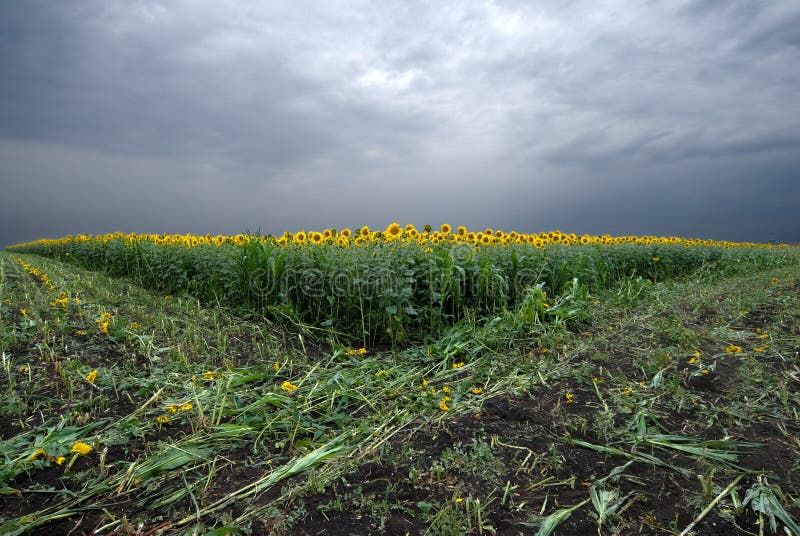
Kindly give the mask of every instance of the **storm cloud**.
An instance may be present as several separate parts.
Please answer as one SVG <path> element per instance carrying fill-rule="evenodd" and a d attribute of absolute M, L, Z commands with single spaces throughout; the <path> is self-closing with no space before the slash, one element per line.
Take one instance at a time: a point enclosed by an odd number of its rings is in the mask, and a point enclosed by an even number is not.
<path fill-rule="evenodd" d="M 110 231 L 228 233 L 259 229 L 263 232 L 363 225 L 383 228 L 391 222 L 437 225 L 442 222 L 511 230 L 695 236 L 720 239 L 800 241 L 800 5 L 780 1 L 670 2 L 358 2 L 245 3 L 236 1 L 9 0 L 0 4 L 0 245 L 79 232 L 98 233 Z"/>

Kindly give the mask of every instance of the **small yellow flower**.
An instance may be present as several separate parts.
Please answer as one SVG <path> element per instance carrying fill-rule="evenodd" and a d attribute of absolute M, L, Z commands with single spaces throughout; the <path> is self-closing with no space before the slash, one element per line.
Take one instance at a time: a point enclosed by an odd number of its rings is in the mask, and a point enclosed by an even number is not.
<path fill-rule="evenodd" d="M 294 392 L 298 387 L 290 382 L 288 381 L 284 381 L 281 386 L 282 390 L 288 393 Z"/>
<path fill-rule="evenodd" d="M 357 356 L 366 354 L 367 352 L 366 348 L 362 347 L 363 348 L 355 349 L 351 349 L 346 352 L 348 356 Z"/>
<path fill-rule="evenodd" d="M 219 378 L 219 374 L 216 374 L 209 370 L 204 373 L 203 374 L 203 379 L 209 381 L 213 381 Z"/>
<path fill-rule="evenodd" d="M 62 465 L 65 463 L 66 459 L 64 456 L 61 456 L 53 458 L 53 461 L 58 465 Z"/>
<path fill-rule="evenodd" d="M 574 401 L 575 397 L 573 393 L 567 392 L 565 395 L 566 402 L 572 404 L 570 403 L 574 403 Z"/>
<path fill-rule="evenodd" d="M 171 300 L 173 297 L 170 295 L 166 295 L 165 297 L 164 295 L 164 300 Z"/>
<path fill-rule="evenodd" d="M 473 394 L 478 395 L 484 392 L 482 388 L 473 388 L 471 391 Z"/>
<path fill-rule="evenodd" d="M 74 334 L 80 336 L 82 336 L 87 334 L 86 330 L 75 330 Z"/>
<path fill-rule="evenodd" d="M 653 262 L 659 262 L 660 258 L 657 256 L 653 256 L 652 259 Z"/>
<path fill-rule="evenodd" d="M 170 413 L 176 413 L 178 410 L 179 412 L 180 406 L 178 405 L 170 405 L 165 409 Z"/>
<path fill-rule="evenodd" d="M 190 402 L 186 402 L 182 404 L 181 404 L 179 408 L 177 408 L 181 411 L 187 411 L 192 409 L 194 407 L 193 406 Z"/>
<path fill-rule="evenodd" d="M 97 369 L 95 369 L 90 372 L 89 372 L 85 378 L 87 382 L 88 382 L 94 385 L 97 375 Z"/>
<path fill-rule="evenodd" d="M 550 307 L 550 305 L 546 302 L 545 302 L 542 304 L 545 309 L 549 309 Z"/>
<path fill-rule="evenodd" d="M 439 409 L 442 411 L 448 411 L 449 407 L 447 406 L 447 402 L 451 400 L 451 398 L 446 396 L 444 397 L 443 397 L 439 404 Z"/>
<path fill-rule="evenodd" d="M 92 446 L 82 442 L 77 442 L 71 447 L 71 452 L 77 453 L 83 455 L 87 455 L 93 450 Z"/>
<path fill-rule="evenodd" d="M 731 344 L 727 348 L 726 346 L 725 352 L 731 354 L 742 353 L 743 351 L 741 347 L 736 345 Z"/>
<path fill-rule="evenodd" d="M 421 382 L 421 384 L 424 388 L 425 387 L 428 385 L 428 382 L 424 377 Z"/>
<path fill-rule="evenodd" d="M 458 497 L 454 499 L 455 504 L 456 503 L 460 503 L 464 501 L 465 500 L 461 497 Z"/>
<path fill-rule="evenodd" d="M 108 334 L 109 328 L 109 322 L 106 321 L 106 322 L 101 323 L 101 329 L 102 333 L 107 334 Z"/>
<path fill-rule="evenodd" d="M 693 355 L 698 358 L 701 356 L 701 352 L 699 350 L 695 350 Z"/>
<path fill-rule="evenodd" d="M 625 389 L 625 391 L 623 391 L 623 395 L 628 396 L 632 394 L 633 392 L 632 388 L 628 387 L 630 388 Z"/>
<path fill-rule="evenodd" d="M 453 369 L 457 369 L 461 368 L 465 366 L 465 363 L 463 362 L 455 362 L 457 363 L 453 363 L 452 366 Z"/>
<path fill-rule="evenodd" d="M 698 362 L 698 358 L 694 356 L 688 360 L 688 364 L 693 364 L 697 362 Z"/>
<path fill-rule="evenodd" d="M 769 347 L 765 345 L 766 346 L 757 347 L 752 350 L 757 353 L 762 353 Z"/>
<path fill-rule="evenodd" d="M 278 362 L 276 361 L 273 366 L 274 372 L 277 373 L 279 372 L 280 368 L 280 366 Z"/>
<path fill-rule="evenodd" d="M 23 308 L 24 309 L 20 309 L 20 314 L 21 312 L 22 316 L 27 318 L 28 317 L 27 310 Z"/>
<path fill-rule="evenodd" d="M 45 457 L 49 457 L 49 455 L 47 452 L 40 448 L 38 448 L 28 459 L 28 461 L 34 461 L 40 458 Z"/>
<path fill-rule="evenodd" d="M 701 374 L 706 375 L 710 373 L 711 372 L 707 369 L 702 369 L 700 372 Z"/>
<path fill-rule="evenodd" d="M 139 325 L 136 321 L 132 321 L 129 326 L 131 330 L 137 330 L 139 329 Z"/>
<path fill-rule="evenodd" d="M 375 375 L 379 377 L 381 376 L 385 376 L 388 374 L 385 370 L 381 369 Z"/>
<path fill-rule="evenodd" d="M 445 386 L 443 386 L 441 390 L 443 392 L 447 394 L 449 394 L 451 391 L 449 387 Z"/>
<path fill-rule="evenodd" d="M 764 333 L 760 335 L 756 338 L 762 339 L 766 339 L 769 338 L 769 334 L 768 333 Z"/>
<path fill-rule="evenodd" d="M 592 377 L 591 379 L 593 383 L 601 383 L 604 381 L 597 377 Z"/>
<path fill-rule="evenodd" d="M 171 420 L 169 416 L 165 415 L 161 415 L 156 418 L 156 421 L 161 424 L 165 424 L 167 423 Z"/>
<path fill-rule="evenodd" d="M 778 282 L 778 278 L 776 277 L 772 277 L 770 281 L 770 283 L 774 285 L 775 284 Z"/>

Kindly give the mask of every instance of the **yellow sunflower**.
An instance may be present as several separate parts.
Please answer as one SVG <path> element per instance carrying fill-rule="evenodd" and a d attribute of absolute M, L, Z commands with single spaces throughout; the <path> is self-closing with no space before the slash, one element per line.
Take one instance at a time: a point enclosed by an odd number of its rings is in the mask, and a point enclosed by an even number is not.
<path fill-rule="evenodd" d="M 399 237 L 403 234 L 403 230 L 398 223 L 394 222 L 388 226 L 385 232 L 386 236 L 390 239 L 394 239 Z"/>

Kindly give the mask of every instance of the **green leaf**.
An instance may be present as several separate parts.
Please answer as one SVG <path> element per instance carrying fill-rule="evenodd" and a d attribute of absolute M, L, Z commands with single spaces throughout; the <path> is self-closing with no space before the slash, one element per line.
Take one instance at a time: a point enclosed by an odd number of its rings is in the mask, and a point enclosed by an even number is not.
<path fill-rule="evenodd" d="M 562 508 L 542 519 L 536 536 L 549 536 L 554 534 L 556 528 L 564 521 L 575 511 L 590 501 L 590 499 L 587 499 L 569 508 Z"/>

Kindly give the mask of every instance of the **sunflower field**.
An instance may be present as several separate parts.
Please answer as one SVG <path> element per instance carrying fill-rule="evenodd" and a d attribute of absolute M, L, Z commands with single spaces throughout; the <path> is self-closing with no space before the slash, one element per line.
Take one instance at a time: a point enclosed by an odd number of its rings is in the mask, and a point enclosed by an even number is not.
<path fill-rule="evenodd" d="M 137 283 L 169 295 L 187 293 L 203 301 L 222 304 L 244 313 L 306 325 L 366 345 L 426 340 L 440 335 L 464 318 L 481 319 L 513 311 L 529 322 L 579 322 L 583 302 L 591 299 L 592 293 L 628 277 L 657 281 L 704 273 L 720 276 L 796 263 L 795 246 L 647 236 L 598 236 L 567 234 L 557 231 L 530 234 L 489 229 L 477 232 L 444 224 L 438 229 L 393 223 L 381 232 L 365 227 L 284 233 L 280 236 L 249 234 L 230 236 L 116 233 L 101 235 L 80 235 L 41 240 L 9 247 L 12 251 L 46 256 L 112 275 L 129 277 Z"/>

